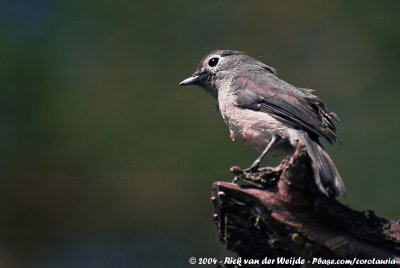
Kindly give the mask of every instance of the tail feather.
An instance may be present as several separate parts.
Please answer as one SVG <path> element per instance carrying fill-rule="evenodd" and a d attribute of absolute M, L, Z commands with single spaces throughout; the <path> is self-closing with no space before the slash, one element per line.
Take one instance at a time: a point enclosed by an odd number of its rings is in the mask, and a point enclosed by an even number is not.
<path fill-rule="evenodd" d="M 330 157 L 320 144 L 316 141 L 312 140 L 306 133 L 304 136 L 304 141 L 308 154 L 312 161 L 312 166 L 314 173 L 315 180 L 316 184 L 320 190 L 322 192 L 328 196 L 340 196 L 344 195 L 345 191 L 345 187 L 340 175 L 334 163 Z"/>

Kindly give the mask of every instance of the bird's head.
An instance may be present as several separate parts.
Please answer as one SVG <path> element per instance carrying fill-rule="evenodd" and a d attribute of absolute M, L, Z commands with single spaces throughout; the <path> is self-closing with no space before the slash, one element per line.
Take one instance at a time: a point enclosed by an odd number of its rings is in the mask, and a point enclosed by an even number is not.
<path fill-rule="evenodd" d="M 231 50 L 214 50 L 202 59 L 192 76 L 184 80 L 179 84 L 180 86 L 193 85 L 198 85 L 206 89 L 213 97 L 217 98 L 220 86 L 225 82 L 229 82 L 236 75 L 242 74 L 244 72 L 250 72 L 256 70 L 266 70 L 275 75 L 275 70 L 272 68 L 250 57 L 243 52 Z"/>

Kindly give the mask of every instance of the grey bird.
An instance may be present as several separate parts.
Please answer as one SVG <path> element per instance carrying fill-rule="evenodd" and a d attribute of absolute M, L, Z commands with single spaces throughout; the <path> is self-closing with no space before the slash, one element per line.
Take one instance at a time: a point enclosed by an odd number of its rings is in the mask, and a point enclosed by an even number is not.
<path fill-rule="evenodd" d="M 327 106 L 313 94 L 313 90 L 296 87 L 278 78 L 275 69 L 239 51 L 227 50 L 215 50 L 203 58 L 192 76 L 182 81 L 179 85 L 200 85 L 217 100 L 219 110 L 230 131 L 231 140 L 241 139 L 258 150 L 262 153 L 247 170 L 252 171 L 257 170 L 262 159 L 267 153 L 274 156 L 282 156 L 292 154 L 299 143 L 304 145 L 310 158 L 316 184 L 321 192 L 328 196 L 339 196 L 345 194 L 345 187 L 340 175 L 332 160 L 319 141 L 320 136 L 324 138 L 331 144 L 338 142 L 335 125 L 339 120 L 336 114 L 328 110 Z"/>

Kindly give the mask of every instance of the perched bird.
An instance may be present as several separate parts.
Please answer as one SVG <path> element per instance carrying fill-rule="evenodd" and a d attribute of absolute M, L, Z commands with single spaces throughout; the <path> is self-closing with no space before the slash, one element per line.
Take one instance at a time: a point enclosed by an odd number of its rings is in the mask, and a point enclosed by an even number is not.
<path fill-rule="evenodd" d="M 321 192 L 329 196 L 339 196 L 345 194 L 345 188 L 340 175 L 332 160 L 319 142 L 319 138 L 322 137 L 332 144 L 338 141 L 335 125 L 339 120 L 336 114 L 328 110 L 327 106 L 313 94 L 313 90 L 296 87 L 278 78 L 275 69 L 239 51 L 227 50 L 216 50 L 204 57 L 191 77 L 182 81 L 179 85 L 183 86 L 190 85 L 200 85 L 217 100 L 219 110 L 230 131 L 230 136 L 232 140 L 240 139 L 259 150 L 261 154 L 247 170 L 257 170 L 262 159 L 266 153 L 276 156 L 292 154 L 299 143 L 304 145 L 311 160 L 316 184 Z"/>

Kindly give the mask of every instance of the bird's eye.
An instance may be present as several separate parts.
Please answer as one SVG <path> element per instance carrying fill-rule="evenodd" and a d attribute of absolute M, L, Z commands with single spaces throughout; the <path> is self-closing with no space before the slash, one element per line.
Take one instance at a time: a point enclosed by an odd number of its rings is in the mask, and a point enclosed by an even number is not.
<path fill-rule="evenodd" d="M 213 58 L 211 58 L 208 63 L 209 66 L 212 67 L 216 66 L 218 64 L 219 58 L 215 57 Z"/>

